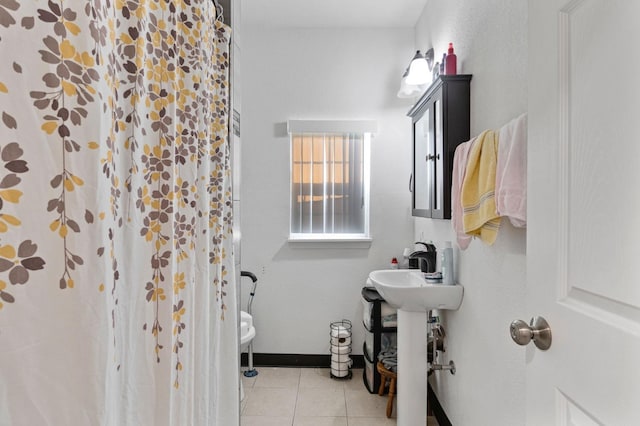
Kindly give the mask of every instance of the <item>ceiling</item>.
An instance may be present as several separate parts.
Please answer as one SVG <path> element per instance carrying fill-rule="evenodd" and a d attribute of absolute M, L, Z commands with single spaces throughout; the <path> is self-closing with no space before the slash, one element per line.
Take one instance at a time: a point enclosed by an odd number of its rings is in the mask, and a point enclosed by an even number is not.
<path fill-rule="evenodd" d="M 401 28 L 414 27 L 425 5 L 428 0 L 242 0 L 241 6 L 242 25 L 256 27 L 291 27 L 314 28 Z"/>

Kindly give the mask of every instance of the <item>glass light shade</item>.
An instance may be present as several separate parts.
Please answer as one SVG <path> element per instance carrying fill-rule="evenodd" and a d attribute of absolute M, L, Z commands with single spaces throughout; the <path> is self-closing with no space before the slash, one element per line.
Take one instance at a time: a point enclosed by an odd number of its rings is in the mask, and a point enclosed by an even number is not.
<path fill-rule="evenodd" d="M 427 83 L 431 75 L 427 61 L 422 55 L 416 55 L 412 61 L 409 68 L 409 72 L 407 76 L 407 84 L 412 85 L 422 85 Z"/>
<path fill-rule="evenodd" d="M 411 98 L 420 94 L 424 90 L 423 86 L 418 86 L 412 85 L 407 83 L 407 76 L 403 77 L 400 83 L 400 89 L 397 96 L 400 98 Z"/>

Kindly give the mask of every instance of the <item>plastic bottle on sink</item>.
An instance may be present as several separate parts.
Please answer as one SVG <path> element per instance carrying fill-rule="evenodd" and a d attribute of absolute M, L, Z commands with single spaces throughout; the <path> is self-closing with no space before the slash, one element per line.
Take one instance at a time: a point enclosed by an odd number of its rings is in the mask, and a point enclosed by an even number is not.
<path fill-rule="evenodd" d="M 396 257 L 393 257 L 390 264 L 390 268 L 393 269 L 399 269 L 399 266 L 398 261 Z"/>
<path fill-rule="evenodd" d="M 442 284 L 447 285 L 453 285 L 455 282 L 453 274 L 454 274 L 453 263 L 453 252 L 452 245 L 450 241 L 443 242 L 443 247 L 441 251 L 441 264 L 442 280 Z"/>

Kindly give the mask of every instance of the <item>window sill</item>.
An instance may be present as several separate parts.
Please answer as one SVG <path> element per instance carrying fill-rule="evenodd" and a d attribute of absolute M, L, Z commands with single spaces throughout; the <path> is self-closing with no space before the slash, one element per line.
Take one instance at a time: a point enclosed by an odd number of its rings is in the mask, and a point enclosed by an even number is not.
<path fill-rule="evenodd" d="M 368 237 L 338 237 L 334 236 L 322 237 L 299 237 L 289 236 L 288 243 L 296 248 L 314 248 L 331 249 L 335 248 L 342 249 L 367 249 L 371 246 L 372 238 Z"/>

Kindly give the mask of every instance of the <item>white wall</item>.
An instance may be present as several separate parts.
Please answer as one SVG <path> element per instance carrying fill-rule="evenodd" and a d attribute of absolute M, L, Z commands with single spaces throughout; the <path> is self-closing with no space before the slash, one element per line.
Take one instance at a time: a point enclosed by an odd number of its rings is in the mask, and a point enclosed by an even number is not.
<path fill-rule="evenodd" d="M 526 252 L 526 231 L 514 228 L 504 220 L 496 242 L 491 248 L 476 239 L 466 251 L 455 250 L 457 279 L 465 288 L 463 304 L 458 312 L 441 312 L 449 344 L 444 360 L 454 359 L 457 369 L 456 376 L 441 371 L 430 379 L 451 422 L 456 425 L 521 425 L 525 423 L 525 349 L 512 343 L 508 331 L 509 322 L 518 318 L 528 320 L 535 312 L 525 312 Z M 507 0 L 429 0 L 416 28 L 416 45 L 424 50 L 432 46 L 439 61 L 449 42 L 453 42 L 458 58 L 459 73 L 473 74 L 471 85 L 471 136 L 489 128 L 496 129 L 525 111 L 527 102 L 527 2 Z M 450 221 L 415 219 L 415 238 L 438 241 L 455 240 Z"/>
<path fill-rule="evenodd" d="M 354 321 L 354 353 L 361 354 L 364 335 L 360 299 L 360 292 L 369 271 L 387 267 L 392 256 L 401 256 L 403 247 L 412 242 L 413 234 L 408 187 L 411 157 L 410 144 L 410 121 L 405 115 L 412 102 L 396 98 L 400 78 L 412 54 L 414 33 L 412 29 L 254 29 L 245 24 L 243 28 L 242 129 L 242 268 L 256 272 L 259 279 L 253 310 L 257 332 L 253 351 L 260 353 L 307 354 L 328 354 L 330 322 L 345 318 Z M 369 249 L 298 248 L 287 243 L 289 224 L 289 141 L 284 124 L 289 119 L 376 119 L 380 130 L 372 142 L 371 189 L 371 231 L 374 240 Z M 250 283 L 242 282 L 245 299 Z"/>

